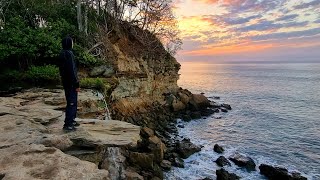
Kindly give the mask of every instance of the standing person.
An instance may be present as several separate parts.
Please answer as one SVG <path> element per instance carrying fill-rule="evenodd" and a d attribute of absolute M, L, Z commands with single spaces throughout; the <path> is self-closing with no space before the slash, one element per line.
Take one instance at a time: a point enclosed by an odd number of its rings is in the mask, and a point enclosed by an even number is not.
<path fill-rule="evenodd" d="M 63 49 L 61 51 L 59 59 L 59 69 L 62 83 L 65 93 L 65 95 L 67 103 L 65 117 L 65 122 L 63 128 L 63 130 L 68 131 L 73 131 L 77 129 L 74 127 L 79 125 L 75 120 L 77 112 L 77 103 L 78 93 L 80 90 L 79 86 L 79 82 L 77 74 L 77 70 L 75 62 L 75 58 L 73 53 L 72 51 L 73 45 L 73 41 L 71 37 L 65 37 L 62 41 L 62 45 Z"/>

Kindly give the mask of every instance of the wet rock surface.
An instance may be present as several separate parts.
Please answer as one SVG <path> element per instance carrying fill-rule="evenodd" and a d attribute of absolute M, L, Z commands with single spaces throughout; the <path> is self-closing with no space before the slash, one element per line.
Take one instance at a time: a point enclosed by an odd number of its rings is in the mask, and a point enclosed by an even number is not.
<path fill-rule="evenodd" d="M 255 171 L 256 164 L 255 163 L 252 158 L 248 157 L 238 153 L 236 153 L 232 155 L 228 158 L 233 162 L 237 165 L 237 166 L 242 167 L 248 170 L 249 171 Z"/>
<path fill-rule="evenodd" d="M 177 167 L 184 168 L 184 160 L 182 158 L 178 157 L 174 157 L 173 164 L 173 165 Z"/>
<path fill-rule="evenodd" d="M 167 160 L 163 160 L 160 165 L 163 169 L 167 171 L 171 170 L 172 165 L 170 161 Z"/>
<path fill-rule="evenodd" d="M 259 166 L 260 172 L 261 174 L 265 175 L 268 179 L 273 180 L 279 180 L 277 179 L 286 180 L 307 180 L 307 178 L 300 175 L 302 174 L 298 173 L 294 172 L 295 173 L 290 174 L 287 169 L 280 167 L 276 167 L 264 164 L 262 164 Z"/>
<path fill-rule="evenodd" d="M 226 166 L 231 166 L 231 164 L 228 159 L 223 156 L 221 156 L 215 161 L 217 165 L 221 167 Z"/>
<path fill-rule="evenodd" d="M 214 151 L 221 154 L 222 153 L 224 152 L 224 148 L 221 146 L 217 144 L 215 144 L 214 147 Z"/>
<path fill-rule="evenodd" d="M 176 145 L 176 149 L 178 153 L 181 157 L 185 159 L 192 155 L 193 154 L 197 152 L 201 151 L 201 147 L 197 146 L 190 141 L 190 139 L 186 139 L 186 138 L 182 140 L 177 142 Z"/>
<path fill-rule="evenodd" d="M 219 169 L 221 170 L 216 170 L 217 180 L 236 180 L 240 179 L 240 177 L 233 173 L 229 173 L 229 172 L 223 169 Z"/>

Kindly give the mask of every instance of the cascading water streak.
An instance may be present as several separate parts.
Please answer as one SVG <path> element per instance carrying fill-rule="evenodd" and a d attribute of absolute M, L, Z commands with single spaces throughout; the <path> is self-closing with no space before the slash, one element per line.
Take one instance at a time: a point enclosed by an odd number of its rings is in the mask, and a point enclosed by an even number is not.
<path fill-rule="evenodd" d="M 109 110 L 108 105 L 103 94 L 101 92 L 97 91 L 97 95 L 103 102 L 105 106 L 105 112 L 106 110 L 105 116 L 105 120 L 112 120 L 111 115 Z"/>

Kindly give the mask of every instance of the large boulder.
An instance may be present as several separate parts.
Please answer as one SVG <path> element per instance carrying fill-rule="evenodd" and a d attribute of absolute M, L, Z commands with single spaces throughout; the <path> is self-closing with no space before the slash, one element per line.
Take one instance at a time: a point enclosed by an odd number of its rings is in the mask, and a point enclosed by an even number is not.
<path fill-rule="evenodd" d="M 201 147 L 197 146 L 194 144 L 188 139 L 183 139 L 182 141 L 178 141 L 176 144 L 176 149 L 178 153 L 181 157 L 185 159 L 192 155 L 193 154 L 197 152 L 201 151 Z"/>
<path fill-rule="evenodd" d="M 216 170 L 217 180 L 239 180 L 240 178 L 240 177 L 233 173 L 229 173 L 229 172 L 223 169 L 218 169 L 220 170 Z"/>
<path fill-rule="evenodd" d="M 135 152 L 130 152 L 129 159 L 129 160 L 131 163 L 136 165 L 145 169 L 152 170 L 154 167 L 154 155 L 152 154 L 143 153 Z"/>
<path fill-rule="evenodd" d="M 175 100 L 174 102 L 173 100 L 172 107 L 174 112 L 176 112 L 184 110 L 186 107 L 186 106 L 183 102 L 179 100 Z"/>
<path fill-rule="evenodd" d="M 269 165 L 263 164 L 259 165 L 260 173 L 266 176 L 270 180 L 302 180 L 306 180 L 308 179 L 304 177 L 299 173 L 293 173 L 292 175 L 290 174 L 289 173 L 287 169 L 279 167 L 274 167 Z"/>
<path fill-rule="evenodd" d="M 0 149 L 0 173 L 5 174 L 5 179 L 103 179 L 105 180 L 109 179 L 107 170 L 101 170 L 94 164 L 87 161 L 82 161 L 78 158 L 67 155 L 55 148 L 49 147 L 45 147 L 44 145 L 30 144 L 18 144 L 5 148 Z"/>
<path fill-rule="evenodd" d="M 184 168 L 184 160 L 181 158 L 177 156 L 178 157 L 174 157 L 173 162 L 173 166 L 177 167 Z"/>
<path fill-rule="evenodd" d="M 143 127 L 140 132 L 140 134 L 143 138 L 147 138 L 155 136 L 154 135 L 154 130 L 151 129 L 147 127 Z"/>
<path fill-rule="evenodd" d="M 166 150 L 166 146 L 165 145 L 157 136 L 152 136 L 154 137 L 149 137 L 148 142 L 149 140 L 149 145 L 148 147 L 151 151 L 153 154 L 155 158 L 155 160 L 157 163 L 161 163 L 162 162 L 164 158 L 164 154 Z"/>
<path fill-rule="evenodd" d="M 255 169 L 256 165 L 252 158 L 242 155 L 238 153 L 236 153 L 229 157 L 230 160 L 240 167 L 244 167 L 245 168 L 249 171 L 255 171 Z"/>
<path fill-rule="evenodd" d="M 180 98 L 181 102 L 185 104 L 186 105 L 189 103 L 192 97 L 192 95 L 191 97 L 189 93 L 179 92 L 178 93 L 178 97 Z"/>
<path fill-rule="evenodd" d="M 167 160 L 163 160 L 160 165 L 163 169 L 167 171 L 171 170 L 172 164 L 171 162 Z"/>
<path fill-rule="evenodd" d="M 214 151 L 221 154 L 222 153 L 224 152 L 224 148 L 221 146 L 217 144 L 215 144 L 214 147 Z"/>
<path fill-rule="evenodd" d="M 231 164 L 228 159 L 223 156 L 221 156 L 215 161 L 217 165 L 221 167 L 229 165 L 227 166 L 231 166 Z"/>
<path fill-rule="evenodd" d="M 191 106 L 193 110 L 202 110 L 200 109 L 208 107 L 210 106 L 210 102 L 204 95 L 200 94 L 194 94 L 193 93 L 192 98 L 190 101 Z"/>

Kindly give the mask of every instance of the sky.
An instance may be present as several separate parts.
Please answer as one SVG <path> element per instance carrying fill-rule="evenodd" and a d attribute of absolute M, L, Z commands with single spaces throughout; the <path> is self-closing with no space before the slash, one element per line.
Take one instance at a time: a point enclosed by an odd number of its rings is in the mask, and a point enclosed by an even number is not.
<path fill-rule="evenodd" d="M 320 0 L 173 0 L 173 11 L 177 19 L 183 42 L 182 50 L 179 51 L 176 57 L 181 61 L 285 61 L 320 62 Z"/>

